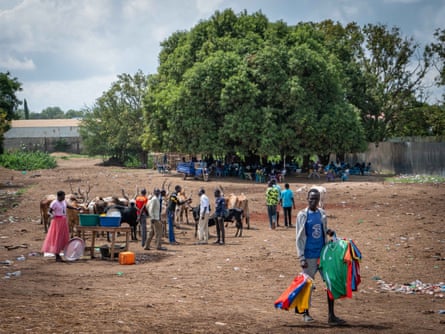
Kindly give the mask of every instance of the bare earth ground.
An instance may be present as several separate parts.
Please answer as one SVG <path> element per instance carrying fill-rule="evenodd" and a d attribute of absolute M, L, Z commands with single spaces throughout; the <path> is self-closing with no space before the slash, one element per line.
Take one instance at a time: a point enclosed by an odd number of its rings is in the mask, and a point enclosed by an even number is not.
<path fill-rule="evenodd" d="M 384 183 L 380 176 L 353 177 L 349 182 L 325 183 L 323 179 L 317 182 L 328 189 L 327 209 L 329 226 L 335 229 L 340 236 L 354 239 L 364 255 L 361 265 L 362 284 L 352 298 L 336 301 L 336 314 L 349 322 L 347 326 L 336 328 L 327 326 L 327 306 L 323 282 L 317 275 L 312 311 L 315 322 L 307 325 L 292 312 L 274 309 L 274 302 L 300 271 L 296 261 L 295 229 L 280 228 L 273 232 L 268 229 L 264 199 L 265 185 L 233 178 L 213 179 L 206 183 L 196 180 L 184 180 L 178 175 L 162 176 L 153 170 L 137 170 L 97 166 L 98 160 L 78 159 L 58 159 L 59 168 L 24 173 L 0 169 L 0 192 L 2 199 L 0 217 L 0 261 L 11 260 L 13 265 L 0 264 L 0 333 L 358 333 L 445 333 L 445 315 L 438 312 L 445 309 L 445 292 L 415 293 L 400 293 L 393 291 L 402 284 L 417 281 L 445 285 L 445 233 L 444 214 L 445 184 L 434 185 L 430 184 L 412 185 Z M 139 243 L 132 242 L 129 249 L 137 254 L 137 265 L 121 265 L 117 262 L 85 257 L 75 262 L 59 263 L 38 254 L 45 236 L 39 221 L 39 201 L 44 195 L 54 193 L 60 189 L 70 192 L 69 179 L 77 186 L 84 188 L 88 180 L 92 186 L 90 196 L 120 195 L 121 187 L 133 195 L 136 184 L 152 190 L 166 179 L 174 185 L 179 184 L 193 194 L 194 204 L 198 202 L 197 189 L 204 185 L 213 203 L 213 189 L 222 184 L 226 193 L 245 193 L 250 198 L 251 230 L 244 229 L 243 238 L 234 238 L 235 226 L 228 227 L 225 246 L 195 245 L 192 225 L 183 225 L 176 232 L 180 246 L 165 245 L 169 251 L 143 250 Z M 314 182 L 301 177 L 289 177 L 291 189 Z M 386 291 L 380 288 L 378 278 L 397 287 Z M 4 278 L 7 273 L 21 271 L 20 277 Z M 307 203 L 299 199 L 293 215 Z M 23 246 L 9 251 L 5 246 Z M 101 239 L 98 244 L 105 244 L 107 239 Z M 212 227 L 210 233 L 214 236 L 216 231 Z M 23 254 L 26 260 L 17 260 Z"/>

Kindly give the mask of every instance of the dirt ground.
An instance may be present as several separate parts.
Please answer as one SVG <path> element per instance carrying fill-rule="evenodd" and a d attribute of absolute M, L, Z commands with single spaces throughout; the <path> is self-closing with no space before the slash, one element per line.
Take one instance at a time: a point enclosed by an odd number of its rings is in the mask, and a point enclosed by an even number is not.
<path fill-rule="evenodd" d="M 381 176 L 353 176 L 350 181 L 326 183 L 324 179 L 315 182 L 328 188 L 327 202 L 328 224 L 339 236 L 353 239 L 363 254 L 361 269 L 362 282 L 352 299 L 336 300 L 336 314 L 348 321 L 344 327 L 329 327 L 327 323 L 327 304 L 323 281 L 317 276 L 311 312 L 316 321 L 308 325 L 292 312 L 275 309 L 274 302 L 300 271 L 296 258 L 294 228 L 269 231 L 264 200 L 266 185 L 233 178 L 212 179 L 208 182 L 183 178 L 174 174 L 164 176 L 152 170 L 139 170 L 97 166 L 97 159 L 58 159 L 59 168 L 21 173 L 0 168 L 0 315 L 0 333 L 358 333 L 445 333 L 445 278 L 445 184 L 394 184 L 385 182 Z M 204 186 L 213 204 L 213 189 L 222 185 L 226 193 L 244 193 L 248 196 L 251 213 L 251 229 L 245 229 L 242 238 L 234 238 L 235 226 L 228 226 L 225 246 L 195 245 L 193 225 L 182 225 L 176 232 L 178 246 L 165 245 L 169 251 L 144 250 L 138 242 L 131 242 L 130 250 L 136 253 L 137 263 L 133 265 L 121 265 L 116 261 L 85 257 L 74 262 L 56 263 L 54 259 L 41 256 L 40 249 L 45 236 L 39 214 L 39 199 L 60 189 L 70 192 L 70 181 L 76 189 L 91 184 L 90 198 L 96 196 L 120 195 L 121 189 L 133 195 L 136 185 L 152 190 L 165 180 L 173 186 L 180 183 L 192 196 L 194 205 L 198 202 L 197 188 Z M 305 184 L 310 185 L 314 182 L 300 175 L 286 178 L 293 190 Z M 294 218 L 298 210 L 305 207 L 306 202 L 297 198 L 297 209 L 293 213 Z M 210 243 L 214 241 L 215 230 L 212 226 Z M 416 281 L 419 286 L 417 290 L 408 286 Z M 18 271 L 21 275 L 7 278 L 9 274 Z M 103 237 L 97 244 L 107 244 Z M 428 283 L 437 286 L 428 289 Z"/>

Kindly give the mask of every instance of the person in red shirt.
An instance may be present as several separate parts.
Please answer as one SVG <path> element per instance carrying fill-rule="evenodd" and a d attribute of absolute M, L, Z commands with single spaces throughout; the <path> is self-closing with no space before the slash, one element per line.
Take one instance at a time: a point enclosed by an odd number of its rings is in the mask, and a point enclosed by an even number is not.
<path fill-rule="evenodd" d="M 146 189 L 142 189 L 139 195 L 135 198 L 136 204 L 138 217 L 141 225 L 141 243 L 142 247 L 145 247 L 145 243 L 147 238 L 147 224 L 146 224 L 148 213 L 146 206 L 147 202 L 148 202 L 147 193 Z"/>

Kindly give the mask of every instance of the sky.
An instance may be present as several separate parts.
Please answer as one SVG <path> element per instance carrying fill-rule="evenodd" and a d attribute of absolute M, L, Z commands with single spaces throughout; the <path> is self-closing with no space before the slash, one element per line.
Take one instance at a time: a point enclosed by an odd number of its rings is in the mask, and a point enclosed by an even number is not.
<path fill-rule="evenodd" d="M 30 112 L 40 112 L 49 107 L 59 107 L 65 112 L 71 109 L 77 110 L 92 107 L 97 99 L 115 83 L 119 74 L 126 73 L 133 75 L 140 69 L 146 74 L 156 74 L 161 42 L 177 31 L 189 31 L 201 21 L 209 19 L 215 12 L 230 8 L 237 14 L 245 10 L 250 14 L 261 10 L 271 23 L 281 20 L 292 26 L 300 22 L 320 22 L 328 19 L 344 24 L 355 22 L 361 26 L 369 23 L 386 25 L 390 28 L 399 27 L 403 36 L 410 37 L 423 44 L 433 41 L 433 33 L 438 28 L 444 29 L 445 15 L 445 0 L 93 0 L 0 0 L 0 72 L 8 72 L 21 83 L 23 90 L 17 94 L 19 99 L 26 99 Z"/>

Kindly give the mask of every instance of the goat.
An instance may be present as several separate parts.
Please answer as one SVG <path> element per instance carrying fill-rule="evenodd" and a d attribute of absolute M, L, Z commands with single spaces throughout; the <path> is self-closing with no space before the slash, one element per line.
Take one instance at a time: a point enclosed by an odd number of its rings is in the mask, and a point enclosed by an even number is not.
<path fill-rule="evenodd" d="M 306 194 L 308 189 L 306 185 L 303 186 L 296 189 L 296 194 L 298 198 L 298 199 L 302 199 L 302 194 Z"/>
<path fill-rule="evenodd" d="M 312 189 L 318 190 L 318 191 L 320 194 L 320 199 L 319 206 L 322 208 L 324 208 L 325 203 L 327 196 L 327 192 L 326 188 L 322 186 L 318 186 L 314 185 L 312 186 L 308 189 L 306 185 L 303 186 L 296 189 L 296 193 L 298 197 L 298 199 L 301 199 L 301 194 L 306 194 Z"/>

